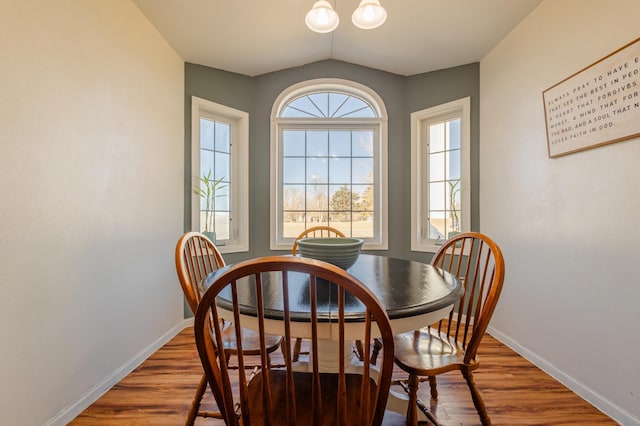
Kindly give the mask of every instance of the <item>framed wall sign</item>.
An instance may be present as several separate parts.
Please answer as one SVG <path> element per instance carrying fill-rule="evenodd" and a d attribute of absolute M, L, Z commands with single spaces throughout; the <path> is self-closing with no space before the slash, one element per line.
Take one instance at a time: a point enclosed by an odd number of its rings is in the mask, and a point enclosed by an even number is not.
<path fill-rule="evenodd" d="M 640 136 L 640 38 L 639 38 L 544 91 L 543 96 L 549 157 L 556 157 Z"/>

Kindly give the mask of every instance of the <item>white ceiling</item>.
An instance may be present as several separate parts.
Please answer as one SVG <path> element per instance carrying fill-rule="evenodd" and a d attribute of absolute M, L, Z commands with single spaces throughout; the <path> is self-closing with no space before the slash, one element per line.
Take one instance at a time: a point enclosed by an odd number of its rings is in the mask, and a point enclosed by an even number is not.
<path fill-rule="evenodd" d="M 351 23 L 351 14 L 359 4 L 359 0 L 329 0 L 340 16 L 340 24 L 334 32 L 327 34 L 317 34 L 308 29 L 303 21 L 315 0 L 132 0 L 185 61 L 252 76 L 327 59 L 335 59 L 403 75 L 412 75 L 479 61 L 488 52 L 512 29 L 539 4 L 542 0 L 380 0 L 388 14 L 388 19 L 381 27 L 371 30 L 360 30 Z"/>

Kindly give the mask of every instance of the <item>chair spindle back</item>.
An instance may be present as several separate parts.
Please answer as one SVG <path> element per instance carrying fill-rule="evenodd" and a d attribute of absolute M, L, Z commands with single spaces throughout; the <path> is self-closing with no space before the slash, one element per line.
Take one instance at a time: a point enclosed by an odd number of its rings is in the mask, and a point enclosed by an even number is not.
<path fill-rule="evenodd" d="M 455 338 L 465 349 L 465 362 L 469 362 L 475 358 L 482 336 L 485 332 L 497 303 L 503 285 L 505 268 L 502 252 L 496 243 L 484 234 L 473 232 L 467 232 L 456 235 L 447 241 L 436 253 L 432 261 L 433 265 L 450 272 L 463 283 L 465 290 L 464 296 L 459 300 L 452 311 L 446 324 L 446 333 L 448 337 Z M 445 326 L 442 320 L 438 325 L 438 330 L 442 332 Z"/>

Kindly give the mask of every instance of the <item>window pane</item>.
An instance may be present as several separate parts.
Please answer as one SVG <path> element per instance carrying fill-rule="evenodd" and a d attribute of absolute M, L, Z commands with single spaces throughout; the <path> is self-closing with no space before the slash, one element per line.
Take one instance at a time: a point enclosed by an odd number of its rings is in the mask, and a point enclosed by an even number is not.
<path fill-rule="evenodd" d="M 294 238 L 298 236 L 302 231 L 306 229 L 306 214 L 303 212 L 283 212 L 283 236 L 290 238 Z"/>
<path fill-rule="evenodd" d="M 445 128 L 444 123 L 440 123 L 429 126 L 429 152 L 437 152 L 445 150 Z"/>
<path fill-rule="evenodd" d="M 322 116 L 320 112 L 313 103 L 310 98 L 306 96 L 301 96 L 303 97 L 298 98 L 291 102 L 284 112 L 283 117 L 320 117 Z"/>
<path fill-rule="evenodd" d="M 352 222 L 352 236 L 360 238 L 373 238 L 374 234 L 373 223 L 373 212 L 360 212 L 353 215 Z"/>
<path fill-rule="evenodd" d="M 230 175 L 230 155 L 225 153 L 215 152 L 215 170 L 214 177 L 216 180 L 221 179 L 229 181 Z"/>
<path fill-rule="evenodd" d="M 200 148 L 212 151 L 214 148 L 214 122 L 210 120 L 200 118 Z"/>
<path fill-rule="evenodd" d="M 328 185 L 308 185 L 306 193 L 306 207 L 307 211 L 312 210 L 328 210 Z"/>
<path fill-rule="evenodd" d="M 445 229 L 446 225 L 445 212 L 443 211 L 430 211 L 430 217 L 429 238 L 437 240 L 445 238 Z"/>
<path fill-rule="evenodd" d="M 373 183 L 373 158 L 357 158 L 353 159 L 352 168 L 353 166 L 352 179 L 353 183 Z"/>
<path fill-rule="evenodd" d="M 214 207 L 216 211 L 230 211 L 229 194 L 229 187 L 228 183 L 223 183 L 220 188 L 216 190 L 216 194 L 215 198 Z"/>
<path fill-rule="evenodd" d="M 318 211 L 308 210 L 306 216 L 307 221 L 306 222 L 306 227 L 317 226 L 325 225 L 328 226 L 328 221 L 329 217 L 328 212 L 324 210 Z"/>
<path fill-rule="evenodd" d="M 352 193 L 353 211 L 360 211 L 373 210 L 373 185 L 354 185 L 352 188 Z"/>
<path fill-rule="evenodd" d="M 305 183 L 305 158 L 283 158 L 283 182 L 286 184 L 297 183 L 301 184 Z"/>
<path fill-rule="evenodd" d="M 229 153 L 230 151 L 231 130 L 229 125 L 224 123 L 216 122 L 215 125 L 215 150 L 222 152 Z"/>
<path fill-rule="evenodd" d="M 436 183 L 431 183 L 429 186 L 429 211 L 440 210 L 445 210 L 445 182 L 438 182 Z"/>
<path fill-rule="evenodd" d="M 351 154 L 351 131 L 329 131 L 329 155 L 333 157 L 349 157 Z"/>
<path fill-rule="evenodd" d="M 329 117 L 333 117 L 341 106 L 343 105 L 349 96 L 341 93 L 329 93 Z"/>
<path fill-rule="evenodd" d="M 341 117 L 360 117 L 371 118 L 375 117 L 373 110 L 367 106 L 368 107 L 363 107 L 360 109 L 344 115 Z"/>
<path fill-rule="evenodd" d="M 329 182 L 337 184 L 351 184 L 351 158 L 331 158 L 329 161 Z"/>
<path fill-rule="evenodd" d="M 200 188 L 204 196 L 200 195 L 200 231 L 216 231 L 216 239 L 229 239 L 230 231 L 230 174 L 231 160 L 230 149 L 231 125 L 206 118 L 200 118 L 200 176 L 205 177 L 208 182 L 200 181 Z"/>
<path fill-rule="evenodd" d="M 352 155 L 355 157 L 373 157 L 373 131 L 354 131 L 352 135 Z"/>
<path fill-rule="evenodd" d="M 229 219 L 230 217 L 229 212 L 215 212 L 215 220 L 216 240 L 226 240 L 230 239 L 230 223 Z"/>
<path fill-rule="evenodd" d="M 305 131 L 294 131 L 288 130 L 283 132 L 283 156 L 305 156 Z"/>
<path fill-rule="evenodd" d="M 445 154 L 442 152 L 438 153 L 429 155 L 429 179 L 431 182 L 436 181 L 441 181 L 445 180 Z"/>
<path fill-rule="evenodd" d="M 316 117 L 306 112 L 298 110 L 292 105 L 286 107 L 283 112 L 282 117 L 293 118 L 314 117 Z"/>
<path fill-rule="evenodd" d="M 460 208 L 461 204 L 460 189 L 460 180 L 446 182 L 448 183 L 447 190 L 447 207 L 449 215 L 449 231 L 454 232 L 459 232 L 461 228 L 460 227 L 460 219 L 461 213 Z"/>
<path fill-rule="evenodd" d="M 461 168 L 460 149 L 452 151 L 447 152 L 447 156 L 448 174 L 447 178 L 455 180 L 456 179 L 460 179 L 461 175 Z"/>
<path fill-rule="evenodd" d="M 316 94 L 312 94 L 308 96 L 314 107 L 315 108 L 309 110 L 309 112 L 316 113 L 324 117 L 328 117 L 329 102 L 329 98 L 328 93 L 318 93 Z"/>
<path fill-rule="evenodd" d="M 320 183 L 328 183 L 328 158 L 307 158 L 307 169 L 306 174 L 307 178 L 307 182 L 315 184 Z"/>
<path fill-rule="evenodd" d="M 201 150 L 200 155 L 200 168 L 202 176 L 206 176 L 210 171 L 213 177 L 214 171 L 214 152 L 210 151 Z"/>
<path fill-rule="evenodd" d="M 335 211 L 350 212 L 352 207 L 352 192 L 347 185 L 338 186 L 333 184 L 330 188 L 330 195 L 329 210 Z"/>
<path fill-rule="evenodd" d="M 335 112 L 335 117 L 371 117 L 372 113 L 371 109 L 368 104 L 360 99 L 350 96 L 342 106 Z"/>
<path fill-rule="evenodd" d="M 448 122 L 449 128 L 449 136 L 447 146 L 448 149 L 460 149 L 461 137 L 460 128 L 461 122 L 460 118 L 456 120 L 450 121 Z"/>
<path fill-rule="evenodd" d="M 341 231 L 346 235 L 351 235 L 351 216 L 352 216 L 350 212 L 329 212 L 329 225 Z"/>
<path fill-rule="evenodd" d="M 328 131 L 307 131 L 307 148 L 306 155 L 310 157 L 321 156 L 325 157 L 328 156 Z"/>
<path fill-rule="evenodd" d="M 305 185 L 283 185 L 283 210 L 295 210 L 304 211 L 305 207 Z"/>

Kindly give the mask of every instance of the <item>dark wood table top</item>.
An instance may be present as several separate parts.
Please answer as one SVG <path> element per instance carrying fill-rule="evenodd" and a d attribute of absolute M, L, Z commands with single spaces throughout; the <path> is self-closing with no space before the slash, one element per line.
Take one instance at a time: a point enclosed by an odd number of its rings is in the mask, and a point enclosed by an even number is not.
<path fill-rule="evenodd" d="M 450 274 L 429 264 L 407 260 L 374 255 L 361 254 L 356 262 L 348 271 L 366 285 L 380 300 L 391 320 L 418 317 L 451 307 L 462 295 L 464 291 L 462 285 Z M 289 291 L 291 318 L 295 321 L 309 321 L 309 291 L 308 282 L 303 274 L 291 273 L 289 277 Z M 282 291 L 281 279 L 278 273 L 273 273 L 263 277 L 263 290 L 265 309 L 265 317 L 278 320 L 283 318 Z M 337 304 L 337 297 L 335 285 L 325 282 L 317 285 L 318 293 L 318 321 L 328 321 L 336 310 Z M 253 285 L 245 285 L 238 281 L 239 309 L 241 314 L 255 316 L 256 299 Z M 348 297 L 345 309 L 345 320 L 350 321 L 364 321 L 364 306 L 356 299 Z M 226 287 L 217 298 L 217 303 L 220 308 L 232 310 L 230 287 Z M 209 287 L 218 274 L 225 270 L 224 268 L 209 275 L 203 284 L 204 289 Z"/>

